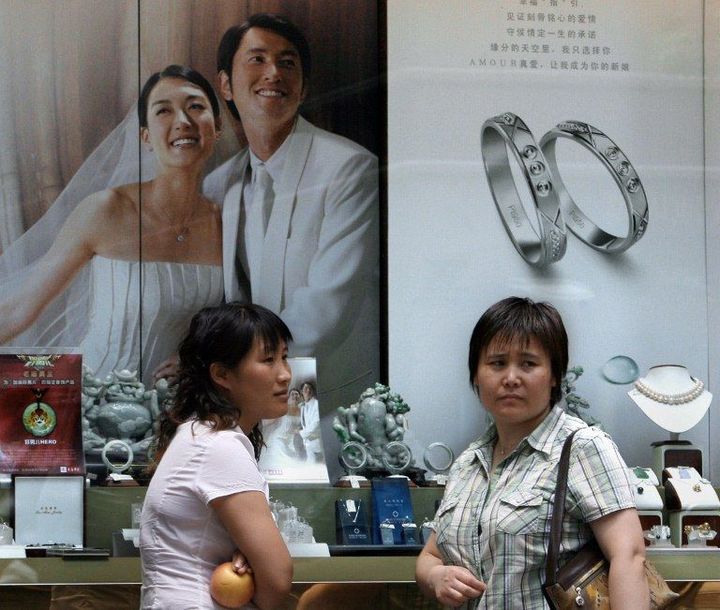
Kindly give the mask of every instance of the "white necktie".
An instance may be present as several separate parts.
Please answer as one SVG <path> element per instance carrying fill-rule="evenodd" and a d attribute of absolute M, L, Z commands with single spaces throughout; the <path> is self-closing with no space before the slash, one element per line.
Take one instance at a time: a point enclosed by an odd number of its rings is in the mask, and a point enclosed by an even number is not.
<path fill-rule="evenodd" d="M 245 238 L 245 245 L 250 273 L 251 291 L 255 295 L 259 282 L 260 266 L 264 239 L 273 198 L 272 179 L 264 165 L 260 164 L 253 170 L 253 194 L 250 206 L 245 206 L 246 217 L 244 234 Z"/>

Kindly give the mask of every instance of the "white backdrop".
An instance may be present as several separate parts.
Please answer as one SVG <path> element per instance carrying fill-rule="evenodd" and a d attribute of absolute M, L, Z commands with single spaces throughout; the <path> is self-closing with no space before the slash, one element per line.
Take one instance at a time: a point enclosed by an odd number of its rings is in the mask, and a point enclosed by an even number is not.
<path fill-rule="evenodd" d="M 706 141 L 705 152 L 706 184 L 708 288 L 709 326 L 710 341 L 709 348 L 710 383 L 716 394 L 720 391 L 720 337 L 717 331 L 720 327 L 720 240 L 718 240 L 720 223 L 720 210 L 718 204 L 720 200 L 720 0 L 705 0 L 705 73 L 706 77 L 705 98 L 706 123 L 705 127 Z M 715 440 L 711 445 L 710 455 L 713 480 L 717 486 L 720 479 L 720 444 Z M 714 407 L 710 411 L 710 431 L 718 431 L 720 424 L 720 396 L 717 396 Z"/>
<path fill-rule="evenodd" d="M 388 5 L 388 304 L 390 385 L 411 405 L 411 422 L 417 449 L 439 439 L 460 450 L 484 430 L 485 416 L 467 382 L 467 342 L 474 323 L 489 305 L 511 294 L 553 302 L 563 314 L 571 340 L 571 363 L 585 367 L 576 391 L 591 402 L 590 413 L 602 421 L 630 465 L 651 465 L 651 442 L 670 437 L 637 408 L 626 394 L 631 386 L 610 384 L 601 374 L 602 365 L 616 354 L 634 358 L 643 375 L 650 366 L 667 363 L 685 364 L 692 374 L 708 382 L 708 325 L 704 180 L 703 51 L 703 4 L 698 0 L 571 0 L 554 4 L 541 0 L 454 0 L 442 3 L 393 0 Z M 566 257 L 543 271 L 531 267 L 516 253 L 496 211 L 484 172 L 479 136 L 484 120 L 507 111 L 517 113 L 538 139 L 558 122 L 570 119 L 585 121 L 605 131 L 631 159 L 648 195 L 650 218 L 645 236 L 624 254 L 612 256 L 595 251 L 569 233 Z M 576 146 L 558 157 L 576 161 L 571 187 L 576 201 L 604 227 L 621 233 L 627 222 L 620 193 L 599 162 Z M 709 416 L 680 438 L 691 440 L 709 454 Z"/>

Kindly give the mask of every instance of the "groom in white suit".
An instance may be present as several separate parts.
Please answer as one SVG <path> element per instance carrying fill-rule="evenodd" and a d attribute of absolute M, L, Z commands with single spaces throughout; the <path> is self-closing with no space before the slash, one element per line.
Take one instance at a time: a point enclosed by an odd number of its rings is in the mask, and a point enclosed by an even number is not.
<path fill-rule="evenodd" d="M 294 24 L 277 15 L 257 14 L 241 25 L 228 29 L 218 48 L 219 88 L 233 115 L 241 120 L 249 146 L 206 178 L 204 193 L 223 207 L 223 262 L 226 299 L 257 302 L 279 314 L 295 336 L 291 355 L 317 357 L 320 403 L 326 412 L 358 400 L 359 394 L 379 378 L 378 268 L 379 264 L 378 159 L 356 143 L 313 126 L 297 113 L 306 93 L 310 67 L 310 50 L 303 35 Z"/>

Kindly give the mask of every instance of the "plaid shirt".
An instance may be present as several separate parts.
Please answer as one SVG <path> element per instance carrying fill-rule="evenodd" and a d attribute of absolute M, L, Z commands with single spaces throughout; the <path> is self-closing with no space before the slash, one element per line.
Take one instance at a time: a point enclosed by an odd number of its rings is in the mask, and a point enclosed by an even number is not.
<path fill-rule="evenodd" d="M 444 495 L 435 518 L 438 547 L 446 564 L 465 566 L 488 586 L 481 598 L 466 603 L 462 609 L 543 610 L 547 608 L 542 591 L 557 468 L 564 440 L 574 429 L 580 429 L 573 439 L 559 565 L 563 564 L 593 536 L 588 523 L 618 510 L 634 507 L 633 493 L 624 462 L 611 438 L 599 429 L 591 427 L 555 406 L 541 424 L 508 456 L 491 472 L 492 451 L 497 435 L 494 425 L 458 457 L 452 468 Z"/>

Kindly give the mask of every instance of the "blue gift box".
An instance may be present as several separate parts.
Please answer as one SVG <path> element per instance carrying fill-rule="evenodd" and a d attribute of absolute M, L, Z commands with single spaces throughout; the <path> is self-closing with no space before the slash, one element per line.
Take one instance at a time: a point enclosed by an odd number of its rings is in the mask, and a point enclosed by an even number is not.
<path fill-rule="evenodd" d="M 414 516 L 407 478 L 402 478 L 380 478 L 371 480 L 372 492 L 373 534 L 373 544 L 381 544 L 380 524 L 384 522 L 394 524 L 393 532 L 394 544 L 398 545 L 404 544 L 402 523 L 414 523 Z"/>

